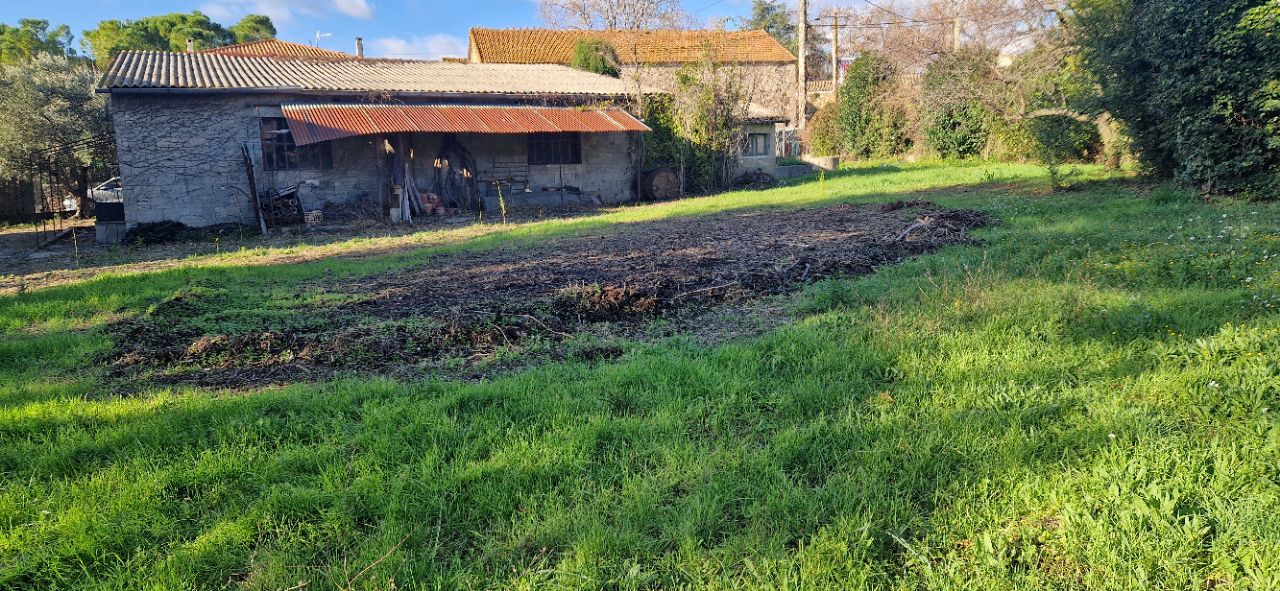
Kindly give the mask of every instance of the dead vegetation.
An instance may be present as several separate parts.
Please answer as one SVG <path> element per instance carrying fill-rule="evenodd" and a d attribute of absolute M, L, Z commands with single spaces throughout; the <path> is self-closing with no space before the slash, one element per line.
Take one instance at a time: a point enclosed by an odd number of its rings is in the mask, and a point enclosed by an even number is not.
<path fill-rule="evenodd" d="M 740 305 L 832 275 L 858 275 L 944 246 L 970 242 L 969 230 L 990 222 L 983 214 L 968 210 L 942 210 L 923 200 L 879 206 L 842 206 L 797 210 L 764 210 L 631 224 L 596 233 L 526 245 L 434 256 L 414 268 L 341 283 L 335 281 L 313 286 L 331 296 L 321 305 L 297 295 L 284 317 L 241 330 L 218 332 L 210 320 L 236 304 L 216 289 L 194 288 L 155 306 L 146 314 L 115 326 L 117 348 L 103 359 L 118 379 L 221 386 L 243 386 L 304 380 L 343 374 L 484 376 L 499 369 L 540 359 L 609 359 L 624 353 L 616 341 L 589 338 L 602 333 L 621 338 L 644 338 L 659 318 L 669 333 L 716 325 L 709 317 L 730 302 Z"/>

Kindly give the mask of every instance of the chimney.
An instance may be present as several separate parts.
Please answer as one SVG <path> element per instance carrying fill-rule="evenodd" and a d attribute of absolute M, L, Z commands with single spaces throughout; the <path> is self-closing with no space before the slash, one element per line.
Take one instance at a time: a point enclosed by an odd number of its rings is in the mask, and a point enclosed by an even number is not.
<path fill-rule="evenodd" d="M 195 53 L 195 42 L 193 38 L 186 38 L 186 53 Z"/>
<path fill-rule="evenodd" d="M 363 41 L 362 37 L 356 37 L 355 40 L 356 52 L 356 56 L 361 59 L 365 58 L 364 57 L 364 50 Z"/>

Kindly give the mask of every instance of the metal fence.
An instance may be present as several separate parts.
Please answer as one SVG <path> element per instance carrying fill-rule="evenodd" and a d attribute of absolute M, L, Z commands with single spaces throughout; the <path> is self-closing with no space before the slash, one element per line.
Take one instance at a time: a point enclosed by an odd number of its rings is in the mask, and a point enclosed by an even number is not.
<path fill-rule="evenodd" d="M 31 224 L 36 248 L 60 237 L 67 228 L 67 219 L 73 217 L 89 218 L 95 216 L 95 203 L 91 196 L 91 188 L 119 174 L 115 159 L 114 138 L 107 134 L 65 143 L 34 155 L 20 166 L 14 178 L 0 179 L 0 221 L 12 224 Z"/>

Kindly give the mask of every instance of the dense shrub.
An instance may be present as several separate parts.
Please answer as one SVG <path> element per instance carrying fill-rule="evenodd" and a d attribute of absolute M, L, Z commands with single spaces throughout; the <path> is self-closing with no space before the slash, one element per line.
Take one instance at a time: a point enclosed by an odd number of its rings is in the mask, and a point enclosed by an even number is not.
<path fill-rule="evenodd" d="M 995 118 L 992 123 L 985 155 L 992 160 L 1014 162 L 1026 162 L 1037 159 L 1036 139 L 1032 134 L 1030 128 L 1030 120 L 1024 119 L 1017 119 Z"/>
<path fill-rule="evenodd" d="M 839 123 L 840 108 L 838 103 L 832 102 L 819 109 L 811 119 L 807 130 L 808 136 L 808 147 L 811 154 L 818 156 L 831 156 L 840 154 L 843 142 L 842 132 Z"/>
<path fill-rule="evenodd" d="M 987 105 L 991 97 L 1004 91 L 990 73 L 997 58 L 993 52 L 982 49 L 965 49 L 941 57 L 931 64 L 925 72 L 921 114 L 924 140 L 929 148 L 946 158 L 963 158 L 977 156 L 983 153 L 990 139 L 996 116 Z"/>
<path fill-rule="evenodd" d="M 988 143 L 993 122 L 993 114 L 977 100 L 936 106 L 928 111 L 923 122 L 926 144 L 944 158 L 964 158 L 977 156 L 982 154 Z"/>
<path fill-rule="evenodd" d="M 846 70 L 845 78 L 837 91 L 835 120 L 839 135 L 838 142 L 842 154 L 857 157 L 884 157 L 900 153 L 907 143 L 904 131 L 906 127 L 906 117 L 886 91 L 892 87 L 895 70 L 885 57 L 875 52 L 866 52 L 859 56 Z"/>
<path fill-rule="evenodd" d="M 1074 0 L 1068 24 L 1076 42 L 1082 47 L 1084 63 L 1101 84 L 1105 108 L 1126 125 L 1142 162 L 1155 173 L 1170 175 L 1208 190 L 1236 191 L 1275 185 L 1280 174 L 1280 62 L 1280 2 L 1264 0 Z"/>
<path fill-rule="evenodd" d="M 1027 129 L 1033 141 L 1034 156 L 1039 160 L 1047 164 L 1092 162 L 1098 159 L 1101 142 L 1097 128 L 1093 123 L 1079 121 L 1071 116 L 1042 116 L 1027 121 Z"/>
<path fill-rule="evenodd" d="M 642 117 L 652 131 L 644 135 L 644 151 L 645 169 L 669 168 L 684 176 L 685 182 L 684 190 L 696 193 L 711 192 L 715 187 L 716 154 L 705 146 L 693 143 L 681 135 L 673 98 L 669 95 L 652 95 L 645 100 Z"/>
<path fill-rule="evenodd" d="M 605 40 L 597 38 L 579 38 L 575 44 L 572 60 L 570 65 L 575 68 L 617 78 L 621 75 L 619 58 L 614 47 Z"/>

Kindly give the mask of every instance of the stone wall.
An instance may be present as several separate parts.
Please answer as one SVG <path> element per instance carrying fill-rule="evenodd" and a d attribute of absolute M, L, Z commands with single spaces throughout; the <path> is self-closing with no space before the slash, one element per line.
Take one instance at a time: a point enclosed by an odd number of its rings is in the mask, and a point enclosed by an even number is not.
<path fill-rule="evenodd" d="M 788 119 L 793 119 L 797 111 L 796 102 L 796 68 L 794 64 L 733 64 L 725 67 L 736 69 L 752 102 Z M 633 82 L 639 80 L 643 85 L 670 92 L 676 92 L 676 74 L 683 66 L 678 64 L 647 65 L 638 66 L 628 65 L 622 67 L 623 78 Z"/>
<path fill-rule="evenodd" d="M 321 208 L 325 202 L 349 202 L 367 196 L 382 199 L 390 182 L 382 137 L 352 137 L 332 142 L 333 168 L 328 170 L 263 171 L 258 118 L 279 116 L 281 102 L 325 102 L 324 98 L 283 95 L 187 94 L 150 95 L 125 93 L 112 95 L 111 108 L 125 197 L 125 214 L 128 224 L 173 220 L 195 227 L 224 223 L 257 224 L 247 192 L 241 145 L 248 145 L 257 165 L 255 172 L 259 190 L 297 184 L 304 209 Z M 598 196 L 602 202 L 617 203 L 631 198 L 634 179 L 634 133 L 583 134 L 583 164 L 568 166 L 528 166 L 528 183 L 535 188 L 571 185 Z M 463 135 L 458 140 L 475 158 L 480 169 L 498 160 L 527 161 L 527 144 L 523 135 Z M 413 141 L 420 178 L 431 178 L 429 169 L 443 137 L 432 134 L 414 134 Z"/>
<path fill-rule="evenodd" d="M 164 95 L 114 94 L 111 109 L 125 198 L 125 217 L 129 225 L 172 220 L 196 227 L 222 223 L 257 224 L 250 200 L 241 146 L 248 145 L 257 165 L 255 171 L 259 190 L 297 184 L 304 209 L 320 208 L 324 203 L 350 201 L 380 189 L 386 173 L 381 171 L 376 142 L 371 138 L 350 138 L 332 142 L 333 170 L 263 171 L 258 118 L 280 116 L 279 104 L 297 97 L 254 95 Z"/>
<path fill-rule="evenodd" d="M 616 204 L 630 200 L 634 193 L 636 141 L 634 134 L 624 133 L 601 133 L 597 134 L 582 134 L 581 164 L 567 165 L 528 165 L 528 145 L 525 136 L 507 135 L 464 134 L 459 136 L 459 143 L 468 149 L 476 160 L 478 171 L 477 177 L 484 195 L 496 198 L 496 190 L 492 184 L 494 180 L 506 181 L 522 172 L 526 182 L 521 186 L 516 187 L 517 193 L 505 195 L 509 206 L 518 206 L 525 200 L 533 197 L 530 193 L 540 194 L 566 187 L 578 188 L 590 202 L 597 198 L 601 203 Z M 513 168 L 518 170 L 514 175 L 510 172 Z"/>
<path fill-rule="evenodd" d="M 766 145 L 769 150 L 769 154 L 758 156 L 752 156 L 740 153 L 737 158 L 737 164 L 734 176 L 758 171 L 777 176 L 776 138 L 774 125 L 766 125 L 754 124 L 745 126 L 743 130 L 743 134 L 767 134 Z"/>

